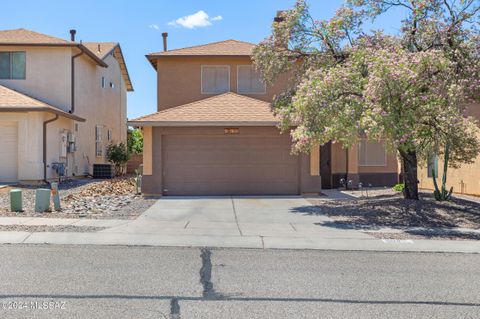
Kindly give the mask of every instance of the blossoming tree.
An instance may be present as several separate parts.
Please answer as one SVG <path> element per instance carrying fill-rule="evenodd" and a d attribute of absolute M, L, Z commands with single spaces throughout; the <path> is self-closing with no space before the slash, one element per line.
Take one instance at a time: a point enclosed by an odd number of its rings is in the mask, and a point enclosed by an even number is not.
<path fill-rule="evenodd" d="M 358 138 L 364 136 L 370 139 L 384 140 L 389 149 L 397 151 L 403 163 L 406 199 L 418 199 L 417 167 L 419 162 L 426 161 L 430 154 L 442 154 L 445 145 L 449 145 L 450 165 L 455 166 L 472 161 L 480 153 L 480 144 L 477 139 L 478 127 L 473 119 L 464 117 L 464 105 L 476 98 L 480 85 L 479 37 L 472 19 L 478 19 L 479 5 L 477 0 L 351 0 L 336 12 L 333 18 L 325 21 L 312 19 L 305 0 L 299 0 L 293 9 L 282 12 L 275 20 L 272 34 L 254 49 L 254 61 L 267 83 L 272 83 L 281 75 L 288 74 L 291 81 L 288 89 L 274 99 L 273 108 L 282 120 L 282 128 L 291 131 L 295 152 L 308 151 L 314 144 L 323 144 L 332 140 L 349 147 L 358 142 Z M 400 35 L 386 35 L 379 31 L 364 33 L 361 26 L 364 21 L 387 12 L 394 7 L 403 7 L 408 14 Z"/>

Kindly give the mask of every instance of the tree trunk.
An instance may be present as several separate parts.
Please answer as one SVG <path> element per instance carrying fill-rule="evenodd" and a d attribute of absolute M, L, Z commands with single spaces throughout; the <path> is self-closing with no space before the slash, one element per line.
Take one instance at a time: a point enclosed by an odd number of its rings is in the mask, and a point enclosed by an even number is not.
<path fill-rule="evenodd" d="M 417 200 L 419 199 L 418 190 L 418 181 L 417 168 L 418 164 L 417 159 L 417 155 L 415 151 L 403 152 L 405 151 L 399 151 L 402 158 L 404 169 L 404 178 L 403 176 L 405 186 L 404 191 L 404 199 L 410 199 Z"/>

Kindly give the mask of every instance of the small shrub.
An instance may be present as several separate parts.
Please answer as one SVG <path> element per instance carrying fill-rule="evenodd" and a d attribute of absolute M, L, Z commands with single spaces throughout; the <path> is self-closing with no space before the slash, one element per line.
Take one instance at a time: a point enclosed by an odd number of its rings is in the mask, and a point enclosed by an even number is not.
<path fill-rule="evenodd" d="M 121 143 L 117 144 L 110 144 L 107 148 L 107 160 L 115 165 L 115 174 L 118 176 L 122 174 L 124 165 L 127 163 L 130 158 L 130 154 L 127 147 L 124 143 Z"/>
<path fill-rule="evenodd" d="M 392 189 L 397 192 L 403 192 L 405 187 L 406 186 L 402 183 L 398 183 L 400 184 L 396 184 L 395 187 L 394 185 Z"/>
<path fill-rule="evenodd" d="M 131 154 L 141 154 L 143 151 L 143 137 L 142 133 L 140 129 L 134 129 L 130 131 L 129 130 L 127 145 L 128 143 L 128 149 Z"/>

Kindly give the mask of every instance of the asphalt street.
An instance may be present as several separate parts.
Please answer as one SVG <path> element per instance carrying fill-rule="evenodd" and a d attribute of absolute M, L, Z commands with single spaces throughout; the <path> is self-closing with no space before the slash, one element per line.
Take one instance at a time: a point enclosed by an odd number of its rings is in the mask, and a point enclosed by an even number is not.
<path fill-rule="evenodd" d="M 0 318 L 403 318 L 480 318 L 480 254 L 409 253 L 332 251 L 182 248 L 98 246 L 0 245 Z"/>

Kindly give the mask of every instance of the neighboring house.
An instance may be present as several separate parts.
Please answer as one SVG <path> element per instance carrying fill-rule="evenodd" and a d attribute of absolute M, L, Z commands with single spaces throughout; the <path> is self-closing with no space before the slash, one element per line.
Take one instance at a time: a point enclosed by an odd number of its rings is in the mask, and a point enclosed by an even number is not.
<path fill-rule="evenodd" d="M 453 187 L 455 193 L 474 195 L 480 196 L 480 156 L 478 156 L 472 164 L 463 164 L 459 169 L 448 168 L 447 179 L 447 188 Z M 427 166 L 419 169 L 418 175 L 420 188 L 434 190 L 432 170 L 433 168 L 435 170 L 439 187 L 441 187 L 441 181 L 443 174 L 443 161 L 437 157 L 432 157 Z M 467 107 L 465 115 L 474 117 L 480 122 L 480 104 L 472 104 Z"/>
<path fill-rule="evenodd" d="M 271 112 L 270 104 L 274 96 L 283 90 L 288 84 L 288 77 L 281 78 L 271 87 L 266 87 L 251 62 L 251 51 L 255 44 L 234 40 L 230 40 L 168 51 L 166 49 L 166 34 L 164 34 L 164 51 L 147 55 L 148 60 L 157 71 L 158 112 L 129 121 L 130 125 L 142 127 L 144 133 L 143 192 L 148 194 L 181 195 L 281 195 L 319 193 L 322 188 L 337 187 L 342 177 L 352 181 L 352 186 L 357 186 L 359 181 L 376 186 L 396 184 L 398 177 L 396 155 L 388 155 L 382 143 L 364 142 L 346 151 L 337 143 L 313 148 L 309 155 L 291 156 L 291 139 L 288 133 L 281 134 L 277 126 L 278 120 Z"/>
<path fill-rule="evenodd" d="M 66 40 L 23 29 L 0 31 L 0 148 L 2 152 L 0 159 L 0 182 L 35 182 L 59 177 L 52 163 L 64 163 L 66 176 L 77 176 L 92 173 L 92 164 L 97 163 L 105 163 L 106 147 L 109 143 L 126 142 L 126 111 L 127 99 L 126 92 L 133 89 L 119 44 L 110 42 L 75 42 L 75 31 L 71 29 L 71 41 Z"/>

